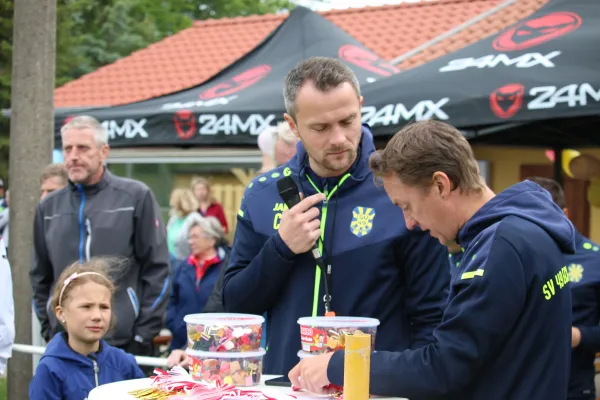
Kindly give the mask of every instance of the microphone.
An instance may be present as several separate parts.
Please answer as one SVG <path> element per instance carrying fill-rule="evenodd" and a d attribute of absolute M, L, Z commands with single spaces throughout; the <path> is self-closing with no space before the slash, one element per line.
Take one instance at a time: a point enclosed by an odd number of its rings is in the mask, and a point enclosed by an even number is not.
<path fill-rule="evenodd" d="M 279 194 L 281 198 L 287 206 L 290 209 L 296 205 L 301 201 L 298 188 L 295 181 L 292 176 L 287 176 L 277 180 L 277 186 Z M 324 284 L 325 294 L 323 300 L 325 304 L 326 315 L 330 315 L 333 314 L 330 309 L 331 296 L 329 290 L 329 280 L 327 274 L 330 269 L 325 267 L 321 252 L 318 247 L 318 241 L 316 241 L 311 250 L 311 252 L 315 260 L 317 265 L 321 270 L 325 279 L 324 278 L 325 286 Z"/>
<path fill-rule="evenodd" d="M 277 185 L 278 191 L 281 198 L 287 206 L 290 209 L 301 201 L 298 188 L 294 180 L 291 176 L 287 176 L 278 180 Z M 311 250 L 311 252 L 317 263 L 320 268 L 324 270 L 324 263 L 322 259 L 322 255 L 318 247 L 317 243 L 316 241 Z"/>

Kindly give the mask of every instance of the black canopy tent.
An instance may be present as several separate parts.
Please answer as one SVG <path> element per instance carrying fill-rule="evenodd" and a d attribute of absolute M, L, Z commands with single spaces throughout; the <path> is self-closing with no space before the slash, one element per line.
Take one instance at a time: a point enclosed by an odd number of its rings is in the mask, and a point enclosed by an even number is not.
<path fill-rule="evenodd" d="M 376 135 L 391 135 L 410 121 L 434 118 L 446 121 L 461 129 L 473 143 L 537 146 L 560 148 L 571 146 L 595 146 L 600 144 L 600 136 L 596 131 L 600 117 L 600 3 L 584 0 L 552 0 L 530 17 L 490 37 L 419 67 L 376 82 L 364 88 L 365 106 L 363 110 L 363 120 L 371 125 Z"/>
<path fill-rule="evenodd" d="M 325 56 L 338 58 L 350 66 L 357 75 L 361 84 L 369 83 L 398 72 L 396 68 L 386 63 L 346 32 L 320 15 L 304 7 L 296 7 L 285 21 L 252 51 L 201 85 L 179 92 L 141 102 L 115 107 L 80 110 L 57 109 L 55 113 L 55 141 L 60 141 L 60 129 L 65 122 L 76 115 L 90 115 L 98 118 L 109 132 L 109 140 L 112 147 L 215 145 L 256 145 L 256 136 L 266 127 L 283 118 L 284 106 L 282 91 L 285 76 L 299 61 L 314 56 Z"/>

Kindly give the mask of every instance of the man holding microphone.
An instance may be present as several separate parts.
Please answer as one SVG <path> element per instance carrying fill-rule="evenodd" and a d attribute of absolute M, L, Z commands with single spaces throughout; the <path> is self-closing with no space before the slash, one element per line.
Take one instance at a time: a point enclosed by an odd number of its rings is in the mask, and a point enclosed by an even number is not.
<path fill-rule="evenodd" d="M 330 309 L 338 315 L 376 318 L 380 320 L 376 343 L 376 349 L 394 351 L 425 346 L 433 340 L 432 331 L 438 325 L 447 296 L 449 277 L 447 255 L 443 247 L 421 230 L 409 231 L 402 222 L 402 211 L 395 207 L 382 189 L 375 185 L 368 163 L 369 155 L 375 151 L 372 134 L 361 122 L 362 99 L 357 78 L 351 70 L 339 61 L 328 58 L 312 58 L 298 64 L 288 75 L 284 83 L 285 117 L 293 133 L 301 140 L 296 155 L 287 163 L 256 178 L 247 188 L 241 207 L 228 269 L 225 274 L 222 294 L 225 311 L 267 315 L 268 333 L 267 354 L 264 361 L 264 372 L 268 374 L 285 374 L 296 364 L 300 341 L 299 317 L 324 315 L 326 308 L 324 298 L 326 286 L 331 297 Z M 290 209 L 280 197 L 277 182 L 285 177 L 292 177 L 304 199 Z M 312 249 L 315 243 L 323 255 L 324 272 L 317 268 Z"/>

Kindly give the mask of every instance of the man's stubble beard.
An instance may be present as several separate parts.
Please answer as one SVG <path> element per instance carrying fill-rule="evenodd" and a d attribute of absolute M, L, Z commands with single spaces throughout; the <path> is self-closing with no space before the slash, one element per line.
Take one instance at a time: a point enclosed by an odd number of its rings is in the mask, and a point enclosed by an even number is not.
<path fill-rule="evenodd" d="M 347 171 L 352 165 L 356 159 L 357 151 L 353 149 L 349 149 L 346 160 L 345 165 L 338 168 L 333 163 L 328 161 L 326 154 L 324 157 L 321 166 L 328 170 L 332 172 L 337 172 L 335 173 Z"/>
<path fill-rule="evenodd" d="M 86 173 L 85 177 L 82 179 L 77 181 L 73 180 L 72 181 L 73 183 L 78 184 L 85 185 L 89 185 L 94 177 L 95 177 L 99 170 L 100 170 L 104 167 L 101 164 L 100 167 L 92 171 L 85 169 Z"/>
<path fill-rule="evenodd" d="M 306 144 L 302 139 L 302 136 L 299 131 L 299 139 L 307 153 L 308 157 L 323 168 L 329 171 L 337 173 L 342 173 L 350 169 L 352 165 L 356 160 L 358 152 L 358 147 L 360 144 L 357 145 L 357 148 L 350 148 L 348 151 L 347 161 L 346 166 L 339 169 L 333 167 L 333 166 L 327 159 L 327 155 L 323 153 L 323 158 L 320 160 L 315 159 L 310 153 Z"/>

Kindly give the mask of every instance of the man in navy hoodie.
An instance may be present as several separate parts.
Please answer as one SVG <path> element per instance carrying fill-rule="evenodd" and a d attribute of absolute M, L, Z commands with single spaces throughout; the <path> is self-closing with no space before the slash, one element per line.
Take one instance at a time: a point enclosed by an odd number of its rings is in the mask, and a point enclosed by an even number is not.
<path fill-rule="evenodd" d="M 313 58 L 299 64 L 288 74 L 285 84 L 286 119 L 292 130 L 301 140 L 294 158 L 282 166 L 254 179 L 245 192 L 241 207 L 228 269 L 225 273 L 222 295 L 226 311 L 259 314 L 267 312 L 268 350 L 264 363 L 264 373 L 285 374 L 296 364 L 301 344 L 298 317 L 324 315 L 324 280 L 309 250 L 317 240 L 330 270 L 331 309 L 339 316 L 373 317 L 380 320 L 375 345 L 380 350 L 399 350 L 422 347 L 433 340 L 432 331 L 440 321 L 449 283 L 447 253 L 442 246 L 421 230 L 409 231 L 402 222 L 402 213 L 390 201 L 383 190 L 375 185 L 368 163 L 368 156 L 375 151 L 372 135 L 366 126 L 361 126 L 361 98 L 357 78 L 349 68 L 335 59 Z M 305 200 L 288 210 L 278 194 L 277 181 L 286 176 L 294 177 Z"/>
<path fill-rule="evenodd" d="M 440 121 L 423 121 L 406 126 L 391 139 L 384 150 L 372 156 L 370 163 L 375 175 L 382 178 L 384 187 L 391 200 L 404 211 L 404 218 L 409 229 L 420 227 L 443 243 L 457 242 L 464 250 L 456 272 L 452 274 L 450 293 L 441 324 L 434 331 L 434 342 L 424 347 L 400 352 L 376 352 L 371 355 L 370 390 L 372 394 L 408 398 L 412 400 L 437 398 L 454 399 L 525 399 L 530 400 L 565 399 L 567 392 L 571 346 L 571 301 L 568 272 L 563 253 L 573 254 L 575 244 L 575 230 L 560 208 L 553 203 L 547 191 L 531 181 L 519 183 L 496 195 L 486 185 L 480 176 L 476 159 L 467 141 L 457 129 Z M 344 378 L 344 351 L 304 360 L 288 374 L 294 384 L 318 392 L 329 383 L 342 385 Z"/>
<path fill-rule="evenodd" d="M 568 400 L 595 400 L 595 354 L 600 351 L 600 246 L 584 236 L 579 232 L 575 230 L 575 254 L 565 257 L 569 275 L 572 299 L 572 354 Z M 553 200 L 563 211 L 568 216 L 564 192 L 559 183 L 549 178 L 532 177 L 528 179 L 538 184 L 549 192 Z"/>

